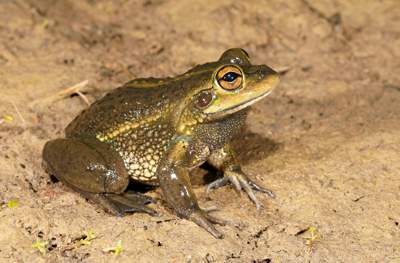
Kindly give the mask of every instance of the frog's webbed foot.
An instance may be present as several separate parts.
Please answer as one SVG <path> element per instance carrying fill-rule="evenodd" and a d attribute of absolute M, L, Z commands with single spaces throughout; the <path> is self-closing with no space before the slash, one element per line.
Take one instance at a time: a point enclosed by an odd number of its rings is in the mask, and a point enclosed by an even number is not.
<path fill-rule="evenodd" d="M 158 213 L 153 209 L 147 206 L 148 204 L 155 203 L 154 199 L 148 196 L 139 193 L 131 192 L 125 192 L 127 193 L 116 194 L 108 193 L 104 194 L 100 194 L 95 197 L 104 207 L 112 213 L 118 216 L 123 216 L 128 213 L 135 213 L 133 212 L 146 213 L 155 217 Z"/>
<path fill-rule="evenodd" d="M 267 194 L 269 197 L 274 198 L 275 194 L 270 190 L 259 185 L 252 180 L 248 178 L 246 174 L 244 174 L 241 170 L 235 171 L 231 171 L 229 170 L 224 172 L 224 177 L 217 180 L 211 183 L 207 187 L 207 194 L 212 190 L 222 187 L 230 183 L 233 185 L 234 189 L 238 192 L 244 190 L 248 196 L 255 204 L 257 209 L 261 208 L 261 205 L 256 196 L 254 190 Z"/>

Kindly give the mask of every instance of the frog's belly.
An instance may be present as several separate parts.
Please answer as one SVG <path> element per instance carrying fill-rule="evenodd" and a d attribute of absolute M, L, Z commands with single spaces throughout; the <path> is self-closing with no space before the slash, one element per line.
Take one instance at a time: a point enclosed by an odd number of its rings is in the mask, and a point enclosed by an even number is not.
<path fill-rule="evenodd" d="M 132 179 L 145 183 L 154 184 L 157 180 L 156 170 L 160 161 L 166 152 L 167 146 L 172 136 L 172 131 L 165 130 L 151 129 L 148 126 L 148 129 L 143 129 L 131 131 L 128 131 L 115 138 L 112 143 L 114 149 L 119 153 L 123 160 L 128 173 Z"/>

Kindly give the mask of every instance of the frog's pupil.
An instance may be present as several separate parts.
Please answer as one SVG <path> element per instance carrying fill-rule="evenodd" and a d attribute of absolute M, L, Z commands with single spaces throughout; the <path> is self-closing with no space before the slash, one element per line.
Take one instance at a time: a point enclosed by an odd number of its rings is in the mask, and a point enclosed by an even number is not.
<path fill-rule="evenodd" d="M 234 72 L 229 72 L 225 74 L 222 79 L 227 82 L 234 82 L 232 81 L 236 80 L 236 78 L 240 76 L 240 75 Z"/>

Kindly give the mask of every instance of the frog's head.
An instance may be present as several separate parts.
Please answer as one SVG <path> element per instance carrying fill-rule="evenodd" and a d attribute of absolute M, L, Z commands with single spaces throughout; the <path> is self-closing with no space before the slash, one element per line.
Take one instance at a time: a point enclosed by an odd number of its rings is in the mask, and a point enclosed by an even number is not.
<path fill-rule="evenodd" d="M 208 120 L 213 120 L 225 117 L 246 108 L 270 94 L 272 90 L 276 87 L 279 81 L 279 74 L 266 65 L 251 65 L 248 53 L 242 49 L 238 48 L 226 50 L 217 62 L 208 64 L 209 70 L 211 73 L 211 80 L 208 76 L 207 84 L 196 90 L 196 94 L 193 97 L 192 104 L 206 116 Z"/>

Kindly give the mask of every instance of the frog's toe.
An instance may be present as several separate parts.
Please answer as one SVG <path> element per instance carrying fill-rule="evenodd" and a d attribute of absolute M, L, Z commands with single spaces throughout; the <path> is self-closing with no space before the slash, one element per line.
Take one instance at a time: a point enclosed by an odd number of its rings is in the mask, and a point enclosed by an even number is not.
<path fill-rule="evenodd" d="M 259 185 L 253 181 L 252 180 L 248 180 L 248 184 L 255 190 L 263 193 L 266 193 L 269 197 L 274 198 L 276 197 L 275 193 L 271 190 L 266 188 Z"/>
<path fill-rule="evenodd" d="M 104 196 L 110 204 L 112 212 L 119 216 L 122 216 L 128 213 L 140 212 L 148 214 L 154 216 L 158 215 L 157 211 L 147 206 L 148 204 L 153 202 L 153 199 L 147 196 L 137 193 L 128 192 L 130 193 L 118 194 L 105 194 Z"/>
<path fill-rule="evenodd" d="M 203 209 L 203 211 L 208 213 L 210 212 L 219 211 L 219 208 L 215 206 L 213 206 L 209 207 L 201 208 L 202 211 Z"/>
<path fill-rule="evenodd" d="M 215 224 L 225 225 L 227 223 L 226 222 L 222 220 L 212 216 L 205 212 L 200 210 L 193 212 L 189 217 L 189 219 L 204 229 L 217 239 L 221 239 L 225 236 L 217 230 L 214 225 Z"/>
<path fill-rule="evenodd" d="M 217 217 L 213 216 L 208 213 L 203 214 L 205 215 L 205 216 L 211 223 L 216 224 L 223 226 L 227 225 L 228 221 L 221 219 Z"/>
<path fill-rule="evenodd" d="M 144 204 L 156 203 L 156 200 L 153 198 L 149 196 L 139 193 L 132 191 L 127 191 L 123 193 L 123 196 L 129 199 L 131 199 L 135 201 L 136 202 L 138 201 L 143 203 Z"/>
<path fill-rule="evenodd" d="M 240 183 L 241 187 L 247 194 L 251 201 L 252 200 L 256 206 L 257 211 L 258 210 L 261 208 L 261 204 L 258 200 L 252 188 L 249 183 L 249 181 L 245 178 L 241 176 L 239 176 L 236 178 Z"/>
<path fill-rule="evenodd" d="M 218 179 L 208 185 L 206 189 L 207 194 L 208 194 L 213 190 L 220 188 L 228 184 L 229 183 L 229 179 L 228 178 L 224 176 L 224 177 Z"/>
<path fill-rule="evenodd" d="M 274 198 L 275 194 L 270 190 L 259 185 L 250 179 L 244 174 L 230 171 L 226 171 L 223 178 L 218 179 L 208 185 L 207 190 L 207 194 L 212 190 L 219 188 L 226 185 L 226 184 L 231 183 L 237 192 L 245 191 L 248 196 L 255 204 L 257 209 L 261 209 L 261 204 L 258 200 L 254 192 L 255 191 L 266 193 L 269 197 Z"/>

